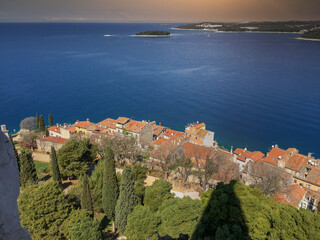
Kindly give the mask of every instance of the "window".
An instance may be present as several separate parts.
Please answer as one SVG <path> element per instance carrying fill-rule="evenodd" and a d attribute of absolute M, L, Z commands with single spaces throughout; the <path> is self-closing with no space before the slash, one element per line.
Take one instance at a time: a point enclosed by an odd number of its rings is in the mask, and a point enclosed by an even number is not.
<path fill-rule="evenodd" d="M 294 180 L 294 183 L 297 183 L 297 180 Z"/>
<path fill-rule="evenodd" d="M 311 186 L 308 184 L 307 183 L 306 188 L 310 189 Z"/>

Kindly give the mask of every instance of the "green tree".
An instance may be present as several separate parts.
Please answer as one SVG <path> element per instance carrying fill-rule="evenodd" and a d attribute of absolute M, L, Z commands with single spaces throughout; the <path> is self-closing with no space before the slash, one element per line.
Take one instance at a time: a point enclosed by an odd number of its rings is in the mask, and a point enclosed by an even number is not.
<path fill-rule="evenodd" d="M 52 113 L 49 113 L 48 118 L 48 122 L 51 127 L 53 124 L 53 118 L 51 114 Z"/>
<path fill-rule="evenodd" d="M 38 180 L 37 174 L 36 171 L 35 166 L 32 155 L 32 152 L 26 149 L 22 149 L 20 155 L 20 165 L 21 163 L 20 170 L 20 183 L 22 188 L 24 188 L 31 185 L 37 184 Z"/>
<path fill-rule="evenodd" d="M 172 188 L 172 184 L 170 182 L 160 179 L 162 180 L 156 180 L 152 185 L 152 186 L 146 188 L 144 202 L 145 205 L 149 207 L 151 211 L 157 211 L 162 202 L 168 199 L 169 199 L 173 198 L 173 194 L 169 193 Z"/>
<path fill-rule="evenodd" d="M 199 200 L 193 200 L 188 197 L 182 199 L 176 198 L 167 200 L 163 202 L 159 209 L 159 214 L 161 217 L 161 224 L 159 228 L 159 232 L 160 236 L 168 235 L 174 238 L 179 238 L 180 234 L 190 237 L 194 233 L 202 215 L 204 204 Z"/>
<path fill-rule="evenodd" d="M 71 236 L 70 240 L 100 240 L 102 239 L 102 235 L 100 229 L 99 222 L 89 217 L 86 217 L 81 220 L 81 221 L 74 224 L 73 225 L 71 229 Z"/>
<path fill-rule="evenodd" d="M 62 186 L 62 184 L 60 172 L 58 164 L 57 156 L 56 155 L 56 151 L 54 147 L 51 147 L 51 156 L 50 154 L 51 162 L 50 160 L 52 175 L 53 181 L 57 182 L 59 186 L 63 187 Z"/>
<path fill-rule="evenodd" d="M 105 160 L 104 158 L 105 163 L 103 179 L 102 199 L 103 207 L 104 211 L 108 219 L 112 221 L 113 223 L 113 230 L 115 233 L 115 227 L 114 223 L 115 217 L 115 208 L 116 206 L 119 193 L 119 190 L 117 181 L 117 177 L 115 167 L 114 155 L 113 152 L 109 146 L 108 146 L 105 151 Z"/>
<path fill-rule="evenodd" d="M 44 119 L 42 115 L 40 115 L 39 122 L 39 129 L 38 127 L 39 131 L 44 132 L 45 130 L 45 126 Z"/>
<path fill-rule="evenodd" d="M 132 168 L 134 183 L 134 187 L 136 196 L 138 196 L 140 200 L 140 202 L 142 202 L 142 198 L 145 192 L 145 185 L 146 173 L 148 172 L 148 168 L 143 166 L 140 164 L 135 164 Z"/>
<path fill-rule="evenodd" d="M 39 240 L 46 239 L 53 240 L 62 238 L 62 233 L 60 230 L 60 226 L 68 216 L 70 211 L 70 207 L 60 187 L 53 182 L 43 184 L 31 186 L 24 189 L 21 193 L 18 199 L 18 203 L 20 215 L 21 222 L 22 226 L 26 228 L 31 234 L 33 240 Z"/>
<path fill-rule="evenodd" d="M 92 199 L 91 195 L 88 181 L 88 177 L 87 174 L 84 174 L 82 184 L 81 204 L 81 208 L 90 211 L 92 216 L 93 216 L 93 208 Z"/>
<path fill-rule="evenodd" d="M 47 127 L 45 127 L 45 136 L 48 137 L 49 135 L 49 131 Z"/>
<path fill-rule="evenodd" d="M 12 144 L 14 152 L 14 155 L 17 162 L 17 165 L 19 173 L 20 175 L 20 160 L 19 155 L 14 142 L 12 137 L 10 134 L 9 139 Z"/>
<path fill-rule="evenodd" d="M 214 190 L 211 188 L 210 188 L 206 191 L 201 193 L 201 197 L 200 197 L 202 202 L 206 205 L 208 204 L 211 198 L 211 196 Z"/>
<path fill-rule="evenodd" d="M 62 175 L 68 177 L 75 176 L 79 176 L 87 172 L 89 165 L 92 163 L 96 156 L 96 147 L 90 143 L 89 139 L 80 140 L 72 139 L 67 142 L 64 146 L 59 149 L 57 153 L 58 161 L 60 169 Z"/>
<path fill-rule="evenodd" d="M 131 167 L 127 166 L 125 166 L 123 170 L 119 196 L 116 207 L 115 212 L 115 220 L 116 226 L 121 234 L 124 234 L 126 228 L 128 215 L 132 212 L 134 207 L 137 203 L 137 199 L 134 192 L 134 185 Z"/>
<path fill-rule="evenodd" d="M 83 219 L 87 217 L 91 217 L 92 212 L 89 211 L 85 209 L 73 209 L 69 216 L 68 217 L 63 223 L 61 226 L 61 231 L 66 238 L 69 239 L 71 238 L 71 230 L 74 224 L 78 223 Z"/>
<path fill-rule="evenodd" d="M 90 177 L 89 178 L 89 183 L 92 194 L 93 203 L 94 207 L 95 210 L 101 212 L 103 211 L 102 202 L 102 195 L 103 181 L 104 167 L 105 163 L 104 159 L 102 159 L 98 161 L 98 162 L 95 166 L 95 167 Z"/>
<path fill-rule="evenodd" d="M 39 117 L 37 112 L 36 115 L 36 128 L 39 129 Z"/>
<path fill-rule="evenodd" d="M 128 240 L 136 240 L 145 239 L 154 240 L 158 240 L 158 230 L 161 220 L 160 216 L 156 213 L 151 211 L 150 210 L 149 208 L 141 205 L 139 205 L 134 208 L 133 212 L 129 214 L 125 234 Z"/>

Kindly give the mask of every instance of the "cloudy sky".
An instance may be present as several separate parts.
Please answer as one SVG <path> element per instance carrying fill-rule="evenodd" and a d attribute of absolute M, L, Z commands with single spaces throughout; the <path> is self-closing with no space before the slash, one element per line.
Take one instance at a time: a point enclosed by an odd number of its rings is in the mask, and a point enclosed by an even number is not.
<path fill-rule="evenodd" d="M 261 21 L 267 20 L 271 21 L 276 20 L 320 20 L 320 0 L 0 0 L 0 22 L 190 22 L 213 21 Z"/>

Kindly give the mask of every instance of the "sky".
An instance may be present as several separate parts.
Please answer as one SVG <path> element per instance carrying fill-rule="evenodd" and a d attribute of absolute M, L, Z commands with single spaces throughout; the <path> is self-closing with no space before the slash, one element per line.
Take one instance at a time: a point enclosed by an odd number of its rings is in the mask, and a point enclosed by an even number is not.
<path fill-rule="evenodd" d="M 320 0 L 0 0 L 0 22 L 194 22 L 213 21 L 234 22 L 257 21 L 274 21 L 297 20 L 320 20 Z"/>

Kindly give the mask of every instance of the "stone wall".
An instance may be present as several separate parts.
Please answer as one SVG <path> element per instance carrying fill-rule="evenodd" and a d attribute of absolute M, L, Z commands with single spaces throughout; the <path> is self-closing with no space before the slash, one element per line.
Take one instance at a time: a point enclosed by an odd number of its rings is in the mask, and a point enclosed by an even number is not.
<path fill-rule="evenodd" d="M 12 145 L 9 140 L 1 130 L 0 133 L 0 240 L 27 240 L 31 239 L 30 234 L 21 226 L 20 221 L 17 200 L 20 191 L 19 184 L 19 176 L 16 159 L 14 158 L 14 154 Z"/>

